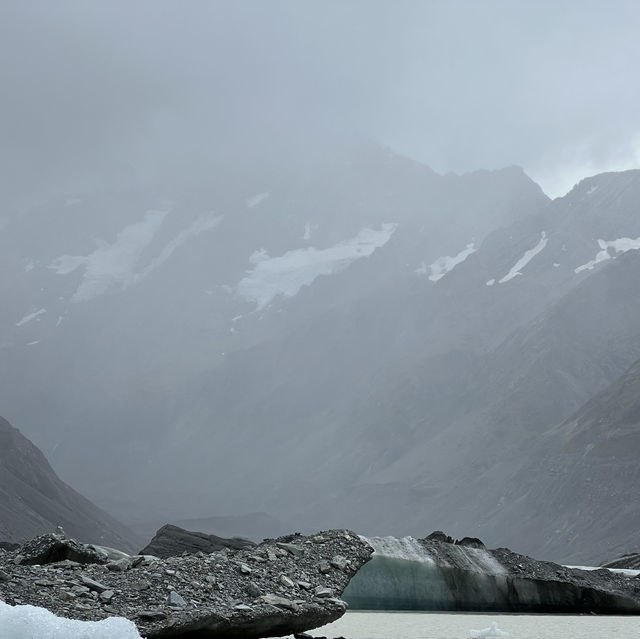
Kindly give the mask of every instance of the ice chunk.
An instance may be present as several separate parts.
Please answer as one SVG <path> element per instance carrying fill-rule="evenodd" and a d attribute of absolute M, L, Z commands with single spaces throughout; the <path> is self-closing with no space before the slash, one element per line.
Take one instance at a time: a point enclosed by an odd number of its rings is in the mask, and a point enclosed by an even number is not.
<path fill-rule="evenodd" d="M 132 621 L 119 617 L 113 617 L 95 622 L 90 622 L 66 619 L 58 617 L 46 609 L 27 605 L 10 606 L 0 600 L 0 637 L 14 639 L 142 639 Z"/>
<path fill-rule="evenodd" d="M 473 639 L 477 639 L 487 637 L 504 637 L 509 636 L 509 633 L 499 629 L 496 622 L 492 622 L 490 627 L 484 629 L 478 630 L 471 630 L 470 633 L 472 634 L 469 636 Z"/>

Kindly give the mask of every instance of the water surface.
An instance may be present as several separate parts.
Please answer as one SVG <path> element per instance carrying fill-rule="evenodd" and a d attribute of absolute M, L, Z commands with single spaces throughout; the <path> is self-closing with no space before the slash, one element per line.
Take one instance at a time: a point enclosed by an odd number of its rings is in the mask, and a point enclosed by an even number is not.
<path fill-rule="evenodd" d="M 466 639 L 471 636 L 471 629 L 483 629 L 489 627 L 494 620 L 500 629 L 509 632 L 509 639 L 640 639 L 640 617 L 628 616 L 488 614 L 412 612 L 348 612 L 338 621 L 310 632 L 315 636 L 337 637 L 342 635 L 348 639 Z"/>

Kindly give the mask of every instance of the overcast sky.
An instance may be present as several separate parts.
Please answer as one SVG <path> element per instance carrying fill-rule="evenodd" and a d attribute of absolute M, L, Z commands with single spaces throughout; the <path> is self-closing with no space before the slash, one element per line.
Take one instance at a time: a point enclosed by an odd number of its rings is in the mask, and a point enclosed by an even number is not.
<path fill-rule="evenodd" d="M 303 148 L 369 138 L 423 161 L 439 172 L 521 165 L 552 196 L 562 194 L 580 178 L 596 172 L 640 167 L 640 3 L 634 1 L 567 1 L 292 0 L 97 0 L 3 0 L 0 4 L 1 82 L 0 165 L 7 193 L 70 178 L 81 180 L 123 170 L 146 176 L 174 167 L 206 164 L 208 159 L 239 161 L 252 157 L 263 160 L 276 152 L 298 153 Z"/>

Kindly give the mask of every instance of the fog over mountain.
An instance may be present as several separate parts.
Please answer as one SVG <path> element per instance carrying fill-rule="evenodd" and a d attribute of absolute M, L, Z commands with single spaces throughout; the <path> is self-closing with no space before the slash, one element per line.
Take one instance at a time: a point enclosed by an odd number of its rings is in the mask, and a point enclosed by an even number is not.
<path fill-rule="evenodd" d="M 640 351 L 640 309 L 636 296 L 640 262 L 640 183 L 637 4 L 454 2 L 274 2 L 4 3 L 0 9 L 0 70 L 7 99 L 2 107 L 0 158 L 0 413 L 40 448 L 60 477 L 125 523 L 146 534 L 165 522 L 202 522 L 210 533 L 261 535 L 289 524 L 301 530 L 348 526 L 367 535 L 419 535 L 439 529 L 559 560 L 594 561 L 631 550 L 638 521 L 630 504 L 638 487 L 634 388 Z"/>

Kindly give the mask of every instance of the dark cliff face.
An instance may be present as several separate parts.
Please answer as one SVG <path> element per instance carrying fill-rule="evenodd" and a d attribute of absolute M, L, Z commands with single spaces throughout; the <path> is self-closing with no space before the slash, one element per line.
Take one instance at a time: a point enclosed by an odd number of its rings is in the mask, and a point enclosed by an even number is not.
<path fill-rule="evenodd" d="M 116 547 L 125 550 L 133 550 L 136 536 L 124 526 L 60 480 L 40 450 L 4 419 L 0 417 L 0 536 L 6 541 L 21 541 L 39 534 L 53 531 L 60 525 L 71 535 L 86 542 Z"/>

